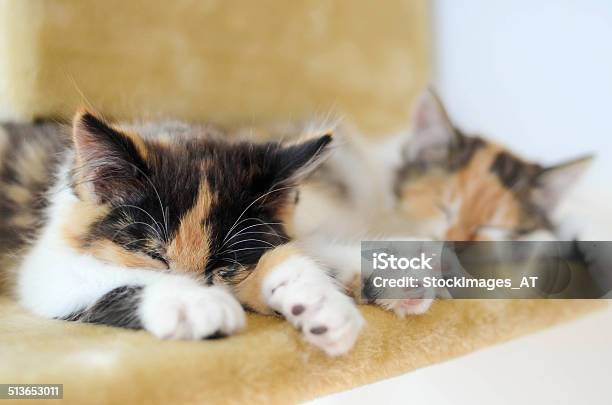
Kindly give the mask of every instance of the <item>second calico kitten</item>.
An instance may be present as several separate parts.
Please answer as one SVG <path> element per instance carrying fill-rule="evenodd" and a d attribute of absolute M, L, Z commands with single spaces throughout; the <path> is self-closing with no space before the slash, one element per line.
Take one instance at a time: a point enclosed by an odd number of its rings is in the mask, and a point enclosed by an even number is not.
<path fill-rule="evenodd" d="M 359 240 L 515 240 L 519 239 L 548 240 L 558 238 L 558 227 L 551 217 L 555 209 L 566 193 L 582 176 L 590 165 L 591 155 L 548 166 L 522 158 L 508 149 L 483 137 L 465 134 L 453 125 L 438 97 L 429 89 L 418 99 L 414 108 L 411 129 L 392 136 L 383 144 L 370 143 L 350 129 L 348 135 L 339 139 L 343 145 L 322 168 L 327 177 L 320 176 L 303 186 L 302 203 L 297 212 L 298 231 L 311 253 L 337 271 L 336 276 L 358 296 L 362 293 L 359 287 L 360 263 Z M 430 290 L 424 300 L 385 300 L 377 302 L 401 315 L 423 313 L 428 309 L 433 297 Z"/>

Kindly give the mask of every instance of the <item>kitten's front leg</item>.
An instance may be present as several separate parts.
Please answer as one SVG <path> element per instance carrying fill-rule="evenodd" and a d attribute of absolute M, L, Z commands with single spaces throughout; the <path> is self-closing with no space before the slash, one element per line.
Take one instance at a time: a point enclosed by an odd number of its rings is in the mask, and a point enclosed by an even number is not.
<path fill-rule="evenodd" d="M 243 303 L 260 312 L 269 313 L 271 309 L 281 314 L 301 332 L 306 340 L 332 356 L 344 354 L 352 348 L 364 324 L 364 320 L 352 299 L 343 293 L 335 281 L 319 265 L 304 255 L 292 245 L 288 244 L 267 252 L 260 260 L 253 273 L 238 288 L 237 294 Z"/>
<path fill-rule="evenodd" d="M 408 315 L 420 315 L 428 311 L 436 297 L 436 291 L 432 289 L 412 289 L 406 292 L 409 297 L 401 299 L 384 299 L 368 297 L 362 290 L 361 257 L 361 243 L 356 243 L 331 241 L 315 237 L 302 241 L 302 245 L 308 252 L 334 271 L 334 275 L 337 281 L 342 284 L 356 300 L 367 300 L 387 310 L 392 311 L 398 316 L 403 318 Z M 409 240 L 403 237 L 395 237 L 388 240 Z M 424 240 L 421 238 L 413 240 Z"/>
<path fill-rule="evenodd" d="M 44 258 L 52 257 L 58 260 L 46 261 L 55 264 L 45 266 L 34 254 L 27 260 L 20 273 L 16 292 L 19 301 L 33 312 L 46 317 L 135 329 L 144 329 L 161 339 L 198 339 L 220 335 L 230 335 L 243 329 L 246 321 L 244 311 L 238 301 L 225 288 L 213 286 L 202 286 L 195 280 L 186 276 L 143 269 L 125 268 L 104 263 L 88 256 L 67 254 L 56 257 L 47 252 Z M 52 253 L 59 255 L 58 250 Z"/>
<path fill-rule="evenodd" d="M 211 286 L 202 286 L 189 279 L 182 279 L 178 278 L 144 287 L 138 313 L 144 328 L 159 338 L 168 339 L 200 339 L 215 336 L 226 336 L 231 335 L 243 329 L 246 323 L 244 311 L 240 304 L 228 291 L 221 287 Z"/>
<path fill-rule="evenodd" d="M 200 286 L 193 280 L 187 278 L 170 276 L 163 280 L 144 285 L 134 285 L 117 287 L 105 294 L 91 305 L 71 315 L 67 320 L 76 320 L 84 322 L 136 329 L 144 329 L 162 339 L 171 339 L 194 340 L 210 337 L 232 335 L 245 327 L 245 314 L 237 300 L 227 291 L 220 287 Z"/>

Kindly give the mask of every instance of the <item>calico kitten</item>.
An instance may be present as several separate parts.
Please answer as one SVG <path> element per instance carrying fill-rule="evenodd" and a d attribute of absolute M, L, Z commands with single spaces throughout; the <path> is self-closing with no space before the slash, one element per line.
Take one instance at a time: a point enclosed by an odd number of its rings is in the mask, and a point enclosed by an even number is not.
<path fill-rule="evenodd" d="M 364 322 L 354 303 L 338 289 L 336 283 L 322 268 L 300 250 L 293 240 L 292 215 L 297 198 L 296 185 L 323 160 L 333 139 L 329 134 L 295 144 L 228 141 L 226 136 L 211 128 L 173 124 L 117 127 L 84 110 L 75 116 L 71 135 L 65 136 L 60 125 L 5 126 L 0 132 L 0 253 L 6 263 L 3 271 L 17 300 L 32 312 L 45 317 L 145 330 L 163 339 L 197 339 L 237 333 L 246 326 L 243 307 L 262 313 L 279 313 L 301 331 L 306 340 L 333 356 L 347 352 L 353 345 Z"/>
<path fill-rule="evenodd" d="M 420 232 L 445 240 L 504 240 L 554 238 L 558 233 L 557 225 L 551 219 L 552 214 L 564 195 L 584 173 L 590 164 L 592 156 L 585 156 L 551 166 L 546 166 L 523 159 L 504 147 L 479 136 L 465 134 L 453 125 L 440 101 L 433 91 L 428 91 L 419 100 L 413 118 L 412 137 L 403 145 L 401 159 L 393 180 L 393 191 L 397 198 L 397 208 L 399 215 L 410 223 L 420 223 Z"/>
<path fill-rule="evenodd" d="M 377 300 L 361 290 L 359 244 L 351 241 L 362 239 L 367 240 L 548 240 L 556 238 L 558 229 L 551 216 L 566 191 L 576 182 L 589 166 L 592 157 L 586 156 L 548 167 L 521 158 L 506 148 L 481 137 L 465 134 L 454 126 L 437 96 L 429 89 L 418 99 L 414 109 L 411 129 L 389 137 L 388 141 L 380 145 L 370 143 L 353 131 L 343 139 L 345 145 L 322 168 L 333 173 L 334 182 L 327 181 L 327 186 L 306 183 L 301 194 L 303 204 L 297 208 L 297 229 L 301 239 L 310 240 L 307 250 L 336 271 L 336 277 L 358 296 L 392 310 L 401 316 L 427 312 L 436 291 L 416 291 L 415 298 L 402 300 Z"/>

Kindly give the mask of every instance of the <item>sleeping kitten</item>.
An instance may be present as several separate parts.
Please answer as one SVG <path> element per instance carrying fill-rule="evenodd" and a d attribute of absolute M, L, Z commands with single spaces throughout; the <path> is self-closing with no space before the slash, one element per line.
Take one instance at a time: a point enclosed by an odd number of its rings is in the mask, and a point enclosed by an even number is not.
<path fill-rule="evenodd" d="M 301 331 L 305 339 L 330 355 L 344 354 L 352 347 L 364 322 L 355 305 L 317 263 L 301 252 L 292 238 L 292 217 L 300 181 L 322 161 L 332 140 L 330 134 L 295 144 L 231 142 L 213 129 L 174 124 L 119 128 L 84 110 L 75 116 L 71 136 L 65 136 L 61 126 L 50 124 L 0 127 L 0 256 L 12 293 L 23 306 L 44 317 L 145 330 L 162 339 L 197 339 L 237 333 L 245 327 L 244 307 L 262 313 L 279 313 Z"/>
<path fill-rule="evenodd" d="M 413 119 L 412 138 L 403 145 L 401 160 L 393 180 L 393 190 L 398 202 L 397 207 L 400 216 L 412 224 L 421 223 L 421 232 L 443 240 L 502 240 L 556 238 L 558 229 L 550 217 L 564 195 L 584 173 L 590 164 L 592 156 L 585 156 L 551 166 L 543 166 L 538 163 L 525 160 L 502 146 L 477 136 L 465 134 L 453 125 L 439 100 L 432 91 L 428 91 L 419 101 Z"/>
<path fill-rule="evenodd" d="M 591 162 L 590 155 L 548 167 L 522 159 L 507 149 L 483 138 L 464 134 L 453 125 L 436 95 L 428 90 L 419 98 L 414 109 L 411 130 L 393 136 L 383 145 L 371 144 L 353 131 L 341 140 L 345 143 L 319 171 L 328 174 L 328 179 L 317 177 L 318 182 L 308 182 L 302 187 L 301 202 L 297 211 L 297 231 L 310 253 L 335 270 L 337 278 L 352 291 L 355 296 L 360 296 L 360 259 L 358 240 L 550 240 L 558 237 L 558 228 L 550 217 L 566 191 L 579 179 Z M 435 291 L 417 291 L 425 299 L 379 300 L 364 296 L 401 315 L 424 313 L 431 304 Z"/>

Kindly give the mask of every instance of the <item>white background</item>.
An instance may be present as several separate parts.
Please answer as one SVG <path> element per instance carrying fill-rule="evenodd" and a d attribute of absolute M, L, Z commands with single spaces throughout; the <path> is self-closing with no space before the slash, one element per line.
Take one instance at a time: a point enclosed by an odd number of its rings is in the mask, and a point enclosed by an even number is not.
<path fill-rule="evenodd" d="M 502 1 L 472 0 L 438 0 L 434 5 L 433 20 L 435 80 L 453 118 L 466 130 L 475 130 L 499 140 L 521 153 L 551 162 L 587 152 L 596 152 L 598 156 L 594 173 L 601 174 L 607 169 L 609 188 L 612 171 L 612 2 L 605 0 L 508 0 Z"/>
<path fill-rule="evenodd" d="M 572 194 L 582 211 L 581 218 L 598 225 L 593 237 L 610 238 L 612 233 L 612 106 L 612 0 L 497 0 L 438 0 L 434 5 L 435 85 L 447 105 L 451 117 L 466 131 L 475 131 L 498 140 L 525 156 L 550 164 L 583 153 L 596 152 L 597 160 L 585 180 Z M 458 404 L 509 404 L 526 403 L 553 404 L 610 403 L 612 381 L 612 308 L 606 312 L 592 315 L 576 321 L 396 378 L 315 401 L 318 405 L 339 403 Z"/>

